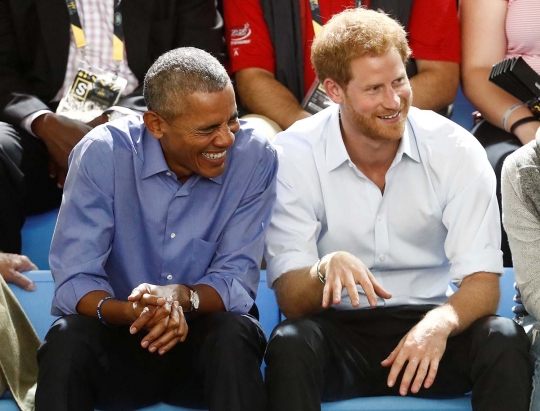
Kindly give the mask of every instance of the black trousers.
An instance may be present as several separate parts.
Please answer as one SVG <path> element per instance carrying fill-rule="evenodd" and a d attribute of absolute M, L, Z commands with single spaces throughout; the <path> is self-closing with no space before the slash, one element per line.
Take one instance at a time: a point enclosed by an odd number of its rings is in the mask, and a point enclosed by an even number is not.
<path fill-rule="evenodd" d="M 19 128 L 6 123 L 0 122 L 0 251 L 15 253 L 21 253 L 21 236 L 20 232 L 26 216 L 41 213 L 60 206 L 62 191 L 58 188 L 54 179 L 50 178 L 48 165 L 49 159 L 47 148 L 43 142 Z"/>
<path fill-rule="evenodd" d="M 321 409 L 320 401 L 333 401 L 357 397 L 391 395 L 398 395 L 402 372 L 393 388 L 388 388 L 386 383 L 390 368 L 385 368 L 380 364 L 397 345 L 402 338 L 433 306 L 405 306 L 351 311 L 328 310 L 320 314 L 305 318 L 288 320 L 277 326 L 269 341 L 265 358 L 267 393 L 270 411 L 313 411 Z M 529 342 L 522 328 L 509 319 L 490 315 L 478 320 L 464 332 L 449 339 L 434 384 L 428 389 L 422 388 L 416 396 L 425 397 L 444 394 L 449 395 L 463 394 L 472 390 L 472 403 L 474 411 L 528 411 L 531 392 L 531 367 L 528 356 Z"/>
<path fill-rule="evenodd" d="M 484 119 L 473 128 L 471 132 L 483 146 L 485 148 L 489 161 L 495 172 L 497 183 L 496 193 L 499 205 L 499 210 L 502 218 L 502 206 L 501 183 L 502 168 L 505 158 L 523 145 L 516 136 L 505 131 L 491 124 Z M 513 263 L 507 235 L 503 227 L 502 229 L 501 244 L 501 249 L 503 252 L 503 262 L 505 267 L 512 267 Z"/>
<path fill-rule="evenodd" d="M 213 411 L 264 411 L 266 406 L 266 395 L 260 367 L 266 344 L 264 333 L 255 317 L 225 312 L 220 312 L 196 318 L 189 322 L 189 330 L 186 342 L 177 344 L 170 352 L 163 355 L 151 353 L 139 346 L 144 334 L 131 335 L 126 327 L 111 328 L 103 325 L 97 320 L 83 315 L 72 315 L 61 318 L 54 323 L 38 351 L 39 374 L 36 396 L 36 411 L 92 411 L 96 408 L 101 410 L 131 410 L 161 402 L 195 408 L 203 407 Z"/>

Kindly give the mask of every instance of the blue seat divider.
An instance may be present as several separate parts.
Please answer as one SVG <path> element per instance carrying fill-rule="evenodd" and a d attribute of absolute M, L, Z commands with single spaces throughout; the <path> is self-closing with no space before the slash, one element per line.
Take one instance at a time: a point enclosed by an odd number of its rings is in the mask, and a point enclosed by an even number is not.
<path fill-rule="evenodd" d="M 41 270 L 48 270 L 50 269 L 48 260 L 51 242 L 58 214 L 59 210 L 55 209 L 45 213 L 27 217 L 25 223 L 21 232 L 22 236 L 22 254 L 27 255 L 37 266 Z"/>

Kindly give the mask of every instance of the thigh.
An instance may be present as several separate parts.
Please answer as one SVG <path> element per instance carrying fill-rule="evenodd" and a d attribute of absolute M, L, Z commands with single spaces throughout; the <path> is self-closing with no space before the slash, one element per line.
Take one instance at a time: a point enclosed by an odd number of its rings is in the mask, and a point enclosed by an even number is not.
<path fill-rule="evenodd" d="M 34 214 L 43 212 L 59 206 L 61 199 L 62 191 L 57 186 L 56 181 L 49 176 L 49 157 L 47 149 L 43 142 L 20 128 L 9 124 L 0 122 L 0 160 L 12 184 L 18 191 L 22 197 L 26 214 Z"/>
<path fill-rule="evenodd" d="M 46 396 L 61 396 L 67 393 L 67 402 L 71 404 L 77 402 L 77 397 L 82 398 L 89 404 L 95 404 L 100 409 L 133 409 L 163 401 L 165 397 L 170 366 L 174 354 L 161 356 L 142 348 L 140 342 L 143 336 L 142 332 L 131 336 L 128 327 L 107 327 L 96 319 L 81 315 L 71 315 L 60 318 L 53 324 L 38 352 L 39 371 L 37 401 L 42 404 L 52 401 Z"/>
<path fill-rule="evenodd" d="M 431 393 L 458 394 L 471 391 L 482 378 L 497 369 L 502 368 L 507 377 L 499 371 L 497 378 L 504 379 L 514 375 L 511 380 L 518 381 L 518 375 L 521 379 L 523 368 L 521 359 L 527 357 L 528 345 L 524 330 L 510 319 L 497 316 L 486 316 L 477 320 L 462 333 L 449 339 L 445 352 L 441 361 L 435 382 L 429 390 Z"/>
<path fill-rule="evenodd" d="M 242 315 L 230 312 L 218 312 L 194 318 L 188 321 L 189 331 L 185 342 L 179 344 L 171 351 L 175 353 L 175 364 L 170 367 L 170 388 L 167 394 L 167 403 L 194 407 L 203 405 L 207 402 L 212 402 L 212 398 L 220 390 L 232 385 L 234 389 L 249 387 L 256 379 L 262 384 L 262 378 L 260 367 L 266 346 L 266 338 L 259 322 L 252 315 Z M 233 374 L 235 381 L 219 381 L 219 379 L 230 379 Z M 182 349 L 175 352 L 179 345 L 183 345 Z"/>
<path fill-rule="evenodd" d="M 408 332 L 433 306 L 403 306 L 377 309 L 373 310 L 331 311 L 315 320 L 321 325 L 321 330 L 328 352 L 325 367 L 325 377 L 324 400 L 334 400 L 361 396 L 398 395 L 398 384 L 390 390 L 387 385 L 387 379 L 390 369 L 384 367 L 380 364 L 391 352 Z"/>

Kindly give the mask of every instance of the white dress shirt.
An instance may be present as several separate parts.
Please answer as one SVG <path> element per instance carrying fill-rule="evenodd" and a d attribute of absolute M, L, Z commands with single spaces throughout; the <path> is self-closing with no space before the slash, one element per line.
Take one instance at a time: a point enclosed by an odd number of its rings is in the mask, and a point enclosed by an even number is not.
<path fill-rule="evenodd" d="M 297 123 L 277 136 L 275 144 L 281 147 L 276 206 L 266 239 L 267 281 L 270 287 L 277 278 L 289 271 L 312 266 L 321 257 L 334 251 L 347 251 L 358 257 L 371 271 L 380 284 L 393 295 L 389 300 L 378 299 L 378 307 L 414 304 L 443 304 L 451 293 L 450 282 L 459 285 L 463 278 L 476 272 L 503 273 L 502 254 L 500 250 L 500 219 L 495 191 L 496 179 L 483 148 L 469 132 L 439 114 L 410 107 L 406 129 L 393 162 L 387 173 L 384 193 L 353 164 L 344 145 L 339 126 L 339 106 L 336 105 Z M 336 309 L 352 309 L 347 292 L 343 290 L 343 299 Z M 360 308 L 370 307 L 363 291 L 360 286 Z"/>

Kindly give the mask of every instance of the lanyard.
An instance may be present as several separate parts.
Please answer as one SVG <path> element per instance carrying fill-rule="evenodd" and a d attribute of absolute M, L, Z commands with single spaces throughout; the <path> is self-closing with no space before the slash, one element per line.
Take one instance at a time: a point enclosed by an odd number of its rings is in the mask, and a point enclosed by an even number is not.
<path fill-rule="evenodd" d="M 119 64 L 123 59 L 123 42 L 124 38 L 122 22 L 122 16 L 120 8 L 121 0 L 115 0 L 113 19 L 113 60 Z M 77 48 L 81 49 L 84 57 L 85 57 L 84 49 L 87 44 L 77 8 L 75 0 L 66 0 L 66 4 L 68 9 L 71 28 L 72 30 Z"/>

